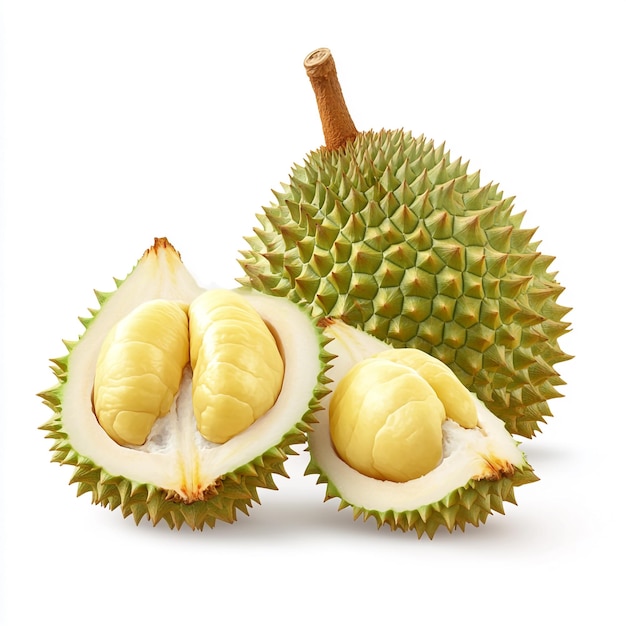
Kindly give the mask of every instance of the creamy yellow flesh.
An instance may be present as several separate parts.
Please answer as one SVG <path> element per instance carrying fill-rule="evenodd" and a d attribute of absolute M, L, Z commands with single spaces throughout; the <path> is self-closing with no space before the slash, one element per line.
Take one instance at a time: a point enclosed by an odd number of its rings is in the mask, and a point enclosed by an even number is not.
<path fill-rule="evenodd" d="M 115 325 L 108 334 L 102 346 L 96 367 L 94 387 L 94 408 L 99 421 L 108 434 L 119 444 L 144 445 L 157 419 L 167 414 L 179 389 L 185 366 L 190 363 L 193 372 L 192 381 L 193 408 L 199 432 L 210 441 L 222 444 L 247 428 L 273 406 L 280 392 L 284 373 L 284 365 L 275 339 L 261 317 L 242 296 L 228 290 L 210 290 L 195 298 L 190 305 L 159 299 L 144 303 Z"/>
<path fill-rule="evenodd" d="M 412 369 L 428 383 L 444 406 L 446 417 L 467 428 L 473 428 L 477 426 L 477 411 L 470 392 L 460 382 L 451 369 L 442 362 L 422 351 L 415 349 L 405 348 L 387 350 L 376 354 L 375 358 L 390 362 L 401 364 Z"/>
<path fill-rule="evenodd" d="M 191 303 L 190 310 L 191 366 L 193 370 L 193 404 L 199 432 L 210 441 L 223 443 L 246 429 L 273 406 L 281 390 L 284 372 L 284 364 L 274 337 L 259 315 L 241 296 L 225 290 L 207 291 Z"/>
<path fill-rule="evenodd" d="M 351 467 L 372 478 L 402 482 L 417 478 L 431 471 L 441 462 L 443 453 L 443 434 L 442 425 L 446 417 L 469 429 L 477 426 L 477 413 L 471 395 L 447 366 L 424 352 L 414 349 L 394 349 L 381 352 L 356 364 L 339 380 L 330 402 L 329 411 L 330 436 L 337 453 Z"/>
<path fill-rule="evenodd" d="M 108 434 L 119 444 L 144 445 L 156 420 L 168 413 L 179 389 L 184 369 L 189 361 L 189 347 L 187 305 L 159 299 L 144 303 L 115 325 L 104 341 L 98 359 L 94 384 L 94 406 L 99 422 Z"/>
<path fill-rule="evenodd" d="M 339 382 L 330 402 L 329 417 L 331 439 L 338 453 L 346 463 L 363 474 L 379 479 L 405 481 L 423 475 L 432 469 L 440 462 L 442 453 L 442 436 L 441 425 L 445 417 L 443 405 L 430 385 L 411 368 L 381 359 L 371 358 L 358 363 Z"/>
<path fill-rule="evenodd" d="M 198 498 L 222 476 L 261 455 L 278 443 L 309 409 L 309 403 L 319 375 L 319 362 L 317 358 L 302 359 L 302 354 L 319 355 L 318 337 L 308 318 L 293 304 L 286 300 L 238 290 L 260 315 L 276 337 L 285 367 L 285 373 L 280 395 L 271 409 L 249 427 L 223 444 L 210 443 L 198 432 L 192 404 L 192 382 L 191 369 L 188 365 L 184 367 L 179 388 L 167 414 L 156 420 L 144 445 L 121 446 L 108 435 L 96 419 L 93 402 L 93 391 L 98 356 L 109 329 L 150 300 L 165 300 L 188 305 L 205 291 L 198 286 L 181 262 L 173 247 L 164 247 L 146 254 L 133 272 L 110 297 L 71 352 L 69 359 L 69 376 L 63 390 L 63 426 L 77 451 L 114 476 L 120 475 L 139 483 L 153 484 L 176 493 L 180 498 L 191 501 Z"/>

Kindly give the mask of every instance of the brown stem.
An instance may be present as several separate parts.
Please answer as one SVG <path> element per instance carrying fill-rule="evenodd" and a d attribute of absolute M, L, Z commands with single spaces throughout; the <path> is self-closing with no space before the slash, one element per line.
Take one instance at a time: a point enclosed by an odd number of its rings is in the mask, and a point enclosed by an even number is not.
<path fill-rule="evenodd" d="M 314 91 L 322 124 L 327 149 L 332 150 L 340 149 L 356 137 L 358 133 L 347 108 L 338 79 L 334 61 L 329 48 L 320 48 L 310 53 L 305 59 L 304 65 Z"/>

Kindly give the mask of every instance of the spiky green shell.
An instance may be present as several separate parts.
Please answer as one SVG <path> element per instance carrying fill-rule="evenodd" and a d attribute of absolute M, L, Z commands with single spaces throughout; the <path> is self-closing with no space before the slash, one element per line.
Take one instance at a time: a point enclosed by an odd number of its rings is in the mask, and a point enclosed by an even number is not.
<path fill-rule="evenodd" d="M 90 493 L 93 503 L 112 509 L 120 509 L 124 517 L 132 516 L 137 524 L 145 517 L 155 525 L 163 520 L 170 528 L 179 528 L 185 524 L 194 529 L 213 527 L 217 521 L 234 522 L 239 511 L 247 514 L 254 501 L 259 502 L 258 490 L 262 488 L 275 489 L 274 474 L 286 476 L 284 462 L 293 451 L 292 446 L 303 443 L 320 407 L 320 400 L 327 392 L 325 385 L 329 355 L 323 350 L 327 340 L 312 322 L 308 324 L 315 334 L 318 351 L 313 357 L 317 374 L 317 382 L 311 392 L 306 409 L 292 420 L 291 425 L 276 441 L 261 453 L 217 477 L 190 498 L 183 498 L 179 490 L 164 487 L 149 481 L 140 481 L 109 471 L 105 465 L 97 462 L 82 450 L 72 433 L 77 427 L 68 428 L 68 406 L 77 404 L 75 399 L 67 396 L 77 393 L 68 390 L 70 378 L 77 379 L 75 367 L 83 367 L 85 357 L 75 357 L 85 340 L 94 342 L 94 326 L 112 324 L 102 318 L 111 317 L 110 306 L 115 300 L 115 308 L 128 308 L 124 301 L 129 295 L 122 295 L 132 278 L 134 284 L 125 291 L 135 294 L 130 298 L 149 298 L 152 287 L 146 286 L 147 295 L 136 293 L 143 290 L 144 278 L 154 279 L 154 284 L 163 283 L 167 292 L 172 294 L 177 291 L 173 285 L 179 280 L 184 284 L 180 293 L 200 291 L 183 267 L 178 254 L 166 240 L 155 240 L 155 245 L 147 251 L 125 280 L 116 280 L 117 289 L 109 293 L 95 291 L 100 308 L 90 310 L 91 316 L 80 319 L 86 330 L 77 341 L 65 342 L 69 352 L 61 358 L 52 359 L 52 369 L 58 381 L 55 386 L 39 395 L 54 414 L 41 428 L 52 441 L 53 462 L 76 467 L 70 482 L 77 484 L 77 496 Z M 84 419 L 95 422 L 93 411 L 85 411 Z"/>
<path fill-rule="evenodd" d="M 493 480 L 469 480 L 467 484 L 451 492 L 441 500 L 415 509 L 399 511 L 391 509 L 384 511 L 369 509 L 346 500 L 312 456 L 305 473 L 318 476 L 317 484 L 326 484 L 326 499 L 339 498 L 339 511 L 351 506 L 354 519 L 374 519 L 379 529 L 386 524 L 391 530 L 414 531 L 420 538 L 424 533 L 431 539 L 438 530 L 444 528 L 451 532 L 456 529 L 463 531 L 469 525 L 477 527 L 485 522 L 494 512 L 505 515 L 504 502 L 515 504 L 514 488 L 539 480 L 529 465 L 517 469 L 509 476 L 503 475 Z"/>
<path fill-rule="evenodd" d="M 397 347 L 414 347 L 426 351 L 451 366 L 460 380 L 506 423 L 509 432 L 531 437 L 550 413 L 547 401 L 561 395 L 555 388 L 564 383 L 553 366 L 568 358 L 557 341 L 569 328 L 563 318 L 569 309 L 556 302 L 563 289 L 549 268 L 554 258 L 539 252 L 534 229 L 522 228 L 522 214 L 513 214 L 513 198 L 504 198 L 495 184 L 481 185 L 479 172 L 467 173 L 468 163 L 452 159 L 444 147 L 402 131 L 364 132 L 340 151 L 313 151 L 302 165 L 294 165 L 289 182 L 258 218 L 262 226 L 255 228 L 240 262 L 246 274 L 240 282 L 257 290 L 307 304 L 315 315 L 335 316 Z"/>
<path fill-rule="evenodd" d="M 187 525 L 193 529 L 202 529 L 205 525 L 212 528 L 217 521 L 231 523 L 236 521 L 238 511 L 248 515 L 253 502 L 260 503 L 258 488 L 276 489 L 272 474 L 287 476 L 283 466 L 288 454 L 295 454 L 290 446 L 302 443 L 310 421 L 306 417 L 276 445 L 248 463 L 223 476 L 213 489 L 206 492 L 204 499 L 188 503 L 181 501 L 175 492 L 162 489 L 155 485 L 131 481 L 122 476 L 114 476 L 88 458 L 79 454 L 73 447 L 63 427 L 61 394 L 55 391 L 43 392 L 47 404 L 58 414 L 40 427 L 49 432 L 46 436 L 54 441 L 52 461 L 64 465 L 72 465 L 76 468 L 69 484 L 77 483 L 77 495 L 91 494 L 92 502 L 113 510 L 119 507 L 124 517 L 132 516 L 137 525 L 145 517 L 155 525 L 162 520 L 172 529 Z"/>

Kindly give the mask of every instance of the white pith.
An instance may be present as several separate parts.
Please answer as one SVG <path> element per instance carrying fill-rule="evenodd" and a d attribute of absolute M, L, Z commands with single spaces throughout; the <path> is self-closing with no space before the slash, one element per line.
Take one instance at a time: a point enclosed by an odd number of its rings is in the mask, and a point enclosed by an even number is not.
<path fill-rule="evenodd" d="M 280 442 L 286 432 L 295 426 L 306 412 L 319 376 L 318 338 L 307 316 L 288 300 L 239 290 L 261 315 L 277 338 L 285 363 L 285 375 L 281 393 L 274 407 L 247 429 L 224 444 L 216 444 L 206 441 L 197 431 L 191 400 L 191 373 L 188 367 L 169 414 L 157 420 L 148 441 L 141 447 L 123 447 L 114 442 L 100 426 L 93 411 L 92 392 L 97 356 L 108 329 L 142 302 L 157 298 L 165 298 L 189 303 L 202 291 L 171 247 L 151 251 L 111 296 L 71 352 L 68 363 L 68 378 L 63 390 L 63 426 L 75 450 L 114 476 L 122 476 L 131 481 L 150 484 L 175 492 L 184 500 L 196 500 L 221 477 L 256 458 Z"/>
<path fill-rule="evenodd" d="M 467 429 L 448 419 L 443 423 L 443 459 L 435 469 L 420 478 L 401 483 L 370 478 L 354 470 L 338 456 L 332 444 L 328 422 L 328 407 L 331 395 L 326 396 L 322 402 L 324 410 L 317 415 L 319 422 L 309 436 L 309 447 L 315 462 L 341 495 L 342 499 L 352 505 L 370 510 L 385 511 L 389 510 L 404 511 L 411 510 L 440 501 L 453 491 L 464 486 L 472 479 L 491 478 L 501 470 L 511 466 L 522 468 L 525 462 L 517 443 L 507 431 L 502 421 L 488 410 L 483 403 L 472 393 L 477 408 L 479 425 L 475 428 Z M 384 350 L 389 350 L 389 346 L 365 333 L 337 321 L 332 323 L 325 329 L 325 333 L 331 340 L 325 349 L 338 357 L 331 361 L 332 368 L 328 374 L 332 381 L 329 385 L 332 393 L 337 382 L 358 362 Z"/>

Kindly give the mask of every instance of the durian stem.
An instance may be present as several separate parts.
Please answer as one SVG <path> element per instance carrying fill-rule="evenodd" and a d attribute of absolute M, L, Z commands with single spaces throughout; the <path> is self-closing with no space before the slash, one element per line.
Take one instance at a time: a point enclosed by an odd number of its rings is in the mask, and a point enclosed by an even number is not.
<path fill-rule="evenodd" d="M 342 148 L 356 137 L 358 133 L 346 105 L 338 78 L 334 60 L 329 49 L 325 48 L 320 48 L 310 53 L 305 59 L 304 65 L 314 91 L 316 98 L 326 144 L 327 150 L 336 150 Z"/>

